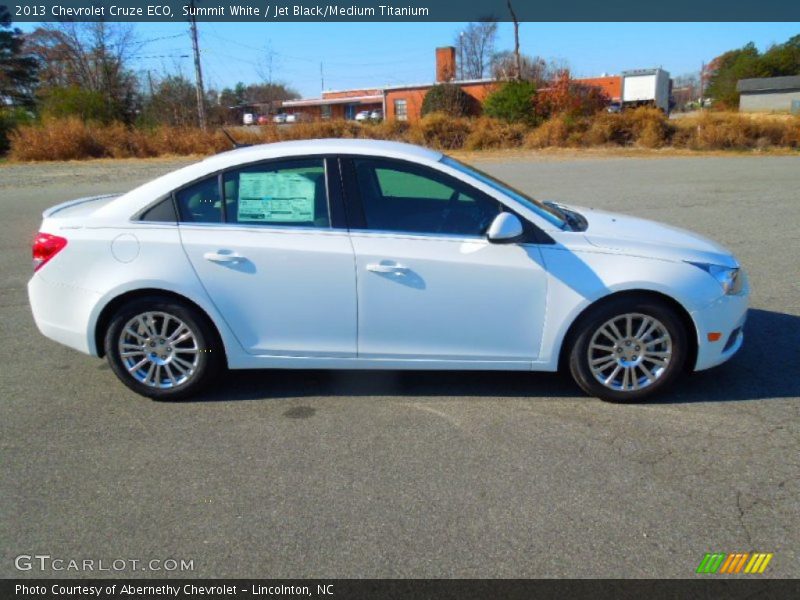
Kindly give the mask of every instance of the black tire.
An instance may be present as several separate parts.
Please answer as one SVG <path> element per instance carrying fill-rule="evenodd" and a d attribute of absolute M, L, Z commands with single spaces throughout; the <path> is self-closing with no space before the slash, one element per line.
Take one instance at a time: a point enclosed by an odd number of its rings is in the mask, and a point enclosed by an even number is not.
<path fill-rule="evenodd" d="M 216 331 L 206 316 L 193 307 L 170 298 L 159 296 L 148 296 L 131 300 L 120 307 L 110 321 L 104 340 L 104 345 L 108 363 L 116 375 L 128 388 L 141 395 L 159 400 L 176 400 L 188 398 L 207 388 L 213 381 L 224 363 L 224 352 Z M 154 339 L 144 327 L 132 327 L 133 333 L 125 333 L 125 340 L 135 341 L 144 351 L 137 350 L 130 345 L 134 357 L 123 357 L 120 348 L 124 328 L 135 318 L 146 313 L 156 313 L 152 323 L 154 329 L 159 329 L 165 320 L 162 315 L 170 317 L 167 323 L 177 328 L 178 321 L 191 331 L 192 336 L 185 341 L 178 340 L 182 335 L 176 335 L 177 343 L 169 343 L 169 332 L 163 339 Z M 148 375 L 151 384 L 140 381 L 152 362 L 154 366 L 153 374 Z M 141 360 L 147 360 L 140 369 L 130 371 L 131 361 Z M 151 358 L 157 353 L 150 350 L 162 351 L 166 354 Z M 185 364 L 190 361 L 193 369 L 186 368 Z M 161 358 L 163 363 L 155 364 Z M 157 380 L 154 372 L 158 372 Z M 158 344 L 151 348 L 151 344 Z"/>
<path fill-rule="evenodd" d="M 580 388 L 588 394 L 609 402 L 640 402 L 667 389 L 683 371 L 689 354 L 689 335 L 683 322 L 674 309 L 666 302 L 650 296 L 625 296 L 602 302 L 582 317 L 569 341 L 569 368 L 573 378 Z M 613 318 L 621 318 L 628 314 L 642 315 L 658 321 L 668 333 L 671 343 L 671 355 L 665 365 L 648 362 L 652 358 L 642 359 L 640 354 L 626 357 L 640 360 L 627 361 L 624 355 L 617 354 L 617 359 L 609 357 L 608 367 L 596 366 L 608 369 L 596 377 L 590 364 L 590 344 L 598 331 Z M 607 386 L 598 379 L 614 373 L 618 365 L 623 376 L 629 377 L 628 389 L 613 389 L 616 380 Z M 635 340 L 633 348 L 624 348 L 610 343 L 609 338 L 601 337 L 595 341 L 606 341 L 614 349 L 609 351 L 593 349 L 592 357 L 598 356 L 603 357 L 605 352 L 639 352 Z M 651 374 L 658 373 L 650 384 L 641 364 L 645 366 Z M 621 365 L 634 365 L 628 375 L 624 375 L 626 367 Z M 664 349 L 666 346 L 648 346 L 650 342 L 644 345 L 655 350 Z M 634 373 L 636 378 L 638 389 L 633 389 Z M 644 321 L 634 321 L 634 327 Z M 626 339 L 626 332 L 620 331 Z M 623 344 L 631 345 L 626 340 Z"/>

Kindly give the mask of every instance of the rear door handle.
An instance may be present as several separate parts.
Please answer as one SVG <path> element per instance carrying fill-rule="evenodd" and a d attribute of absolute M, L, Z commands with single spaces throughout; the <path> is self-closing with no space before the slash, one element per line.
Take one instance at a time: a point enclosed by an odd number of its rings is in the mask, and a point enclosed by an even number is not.
<path fill-rule="evenodd" d="M 387 274 L 391 274 L 404 275 L 409 271 L 408 267 L 398 264 L 371 263 L 366 265 L 366 269 L 371 272 Z"/>
<path fill-rule="evenodd" d="M 217 263 L 237 263 L 245 259 L 244 257 L 236 253 L 230 252 L 219 251 L 217 252 L 208 252 L 203 255 L 206 260 Z"/>

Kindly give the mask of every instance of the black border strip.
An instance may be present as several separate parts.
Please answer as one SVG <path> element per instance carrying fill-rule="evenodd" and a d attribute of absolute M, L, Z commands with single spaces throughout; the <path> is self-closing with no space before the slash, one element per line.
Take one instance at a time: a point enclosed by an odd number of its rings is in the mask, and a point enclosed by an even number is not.
<path fill-rule="evenodd" d="M 437 580 L 425 579 L 403 580 L 382 579 L 360 580 L 330 579 L 326 580 L 182 579 L 149 580 L 145 579 L 6 579 L 0 585 L 0 596 L 5 600 L 20 598 L 68 599 L 101 598 L 119 599 L 204 598 L 308 598 L 346 600 L 377 599 L 396 600 L 428 598 L 461 600 L 482 599 L 528 600 L 532 598 L 543 599 L 597 600 L 610 599 L 710 599 L 724 598 L 731 600 L 800 598 L 800 580 L 748 578 L 734 578 L 711 576 L 711 578 L 686 580 L 618 579 L 592 580 L 527 580 L 497 579 L 469 580 L 465 579 Z M 163 593 L 139 592 L 125 592 L 126 586 L 135 590 L 165 588 Z M 18 586 L 28 586 L 28 593 Z M 38 594 L 29 591 L 38 588 Z"/>

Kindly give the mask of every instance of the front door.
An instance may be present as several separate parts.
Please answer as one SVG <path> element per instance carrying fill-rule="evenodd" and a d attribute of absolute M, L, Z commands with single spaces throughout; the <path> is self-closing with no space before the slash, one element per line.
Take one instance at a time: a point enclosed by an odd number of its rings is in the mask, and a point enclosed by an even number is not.
<path fill-rule="evenodd" d="M 496 200 L 436 170 L 400 161 L 353 157 L 349 169 L 362 204 L 364 227 L 350 232 L 356 257 L 358 293 L 358 353 L 361 358 L 378 358 L 489 361 L 531 361 L 538 357 L 545 312 L 546 276 L 536 245 L 492 244 L 485 239 L 485 230 L 503 206 Z"/>

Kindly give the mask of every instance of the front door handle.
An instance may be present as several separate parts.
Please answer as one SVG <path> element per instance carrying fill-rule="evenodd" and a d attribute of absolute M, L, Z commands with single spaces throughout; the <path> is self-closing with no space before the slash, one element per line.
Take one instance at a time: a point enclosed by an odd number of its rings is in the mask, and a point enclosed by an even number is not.
<path fill-rule="evenodd" d="M 225 263 L 230 264 L 237 263 L 245 259 L 244 257 L 236 253 L 230 252 L 219 251 L 217 252 L 207 252 L 202 256 L 207 260 L 217 263 Z"/>
<path fill-rule="evenodd" d="M 366 265 L 366 269 L 371 272 L 387 274 L 405 275 L 409 271 L 408 267 L 398 264 L 372 263 Z"/>

